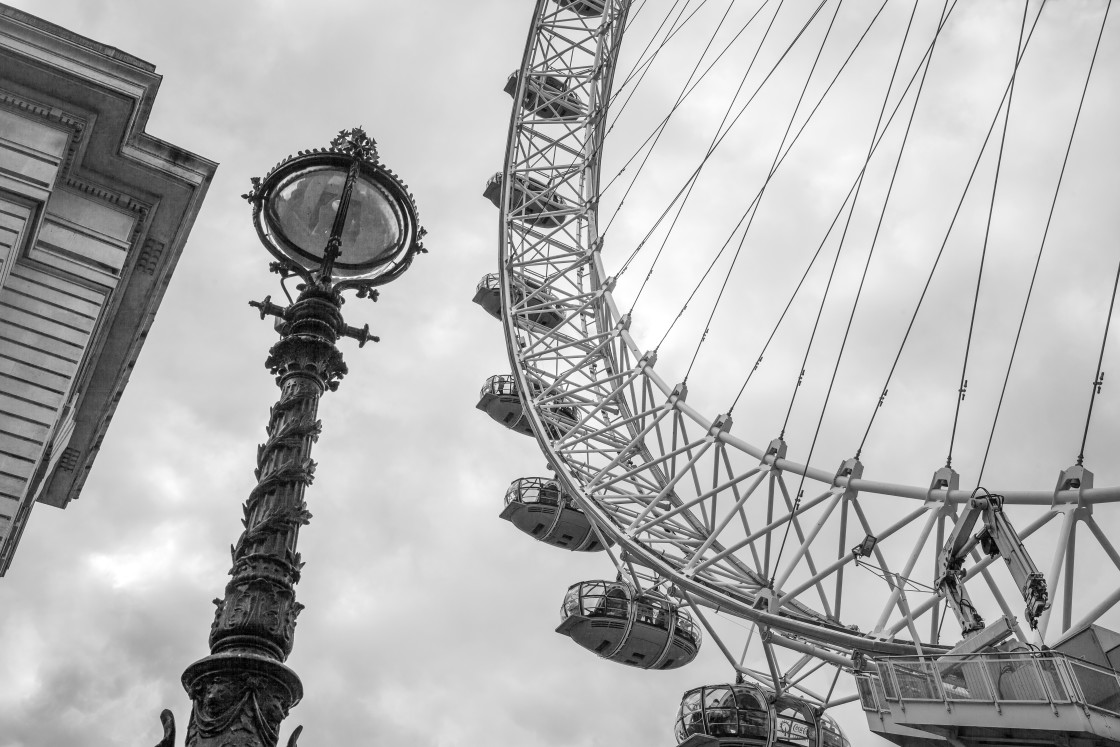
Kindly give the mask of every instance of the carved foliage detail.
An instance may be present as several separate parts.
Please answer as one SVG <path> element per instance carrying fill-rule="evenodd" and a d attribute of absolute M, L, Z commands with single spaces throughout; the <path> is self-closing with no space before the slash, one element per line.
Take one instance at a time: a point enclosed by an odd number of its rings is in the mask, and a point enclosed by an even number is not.
<path fill-rule="evenodd" d="M 324 386 L 331 391 L 337 390 L 339 383 L 348 370 L 340 352 L 332 342 L 315 335 L 293 334 L 285 337 L 272 346 L 265 364 L 279 382 L 288 374 L 300 372 L 313 375 L 322 381 Z"/>
<path fill-rule="evenodd" d="M 304 607 L 295 601 L 294 588 L 264 577 L 245 580 L 234 580 L 227 586 L 225 600 L 215 600 L 216 608 L 214 621 L 211 628 L 211 645 L 232 634 L 256 636 L 272 642 L 287 656 L 292 648 L 296 617 Z"/>
<path fill-rule="evenodd" d="M 294 585 L 299 581 L 302 562 L 295 548 L 299 527 L 309 523 L 311 516 L 303 499 L 303 490 L 313 481 L 315 464 L 309 457 L 312 445 L 321 431 L 321 423 L 315 418 L 322 387 L 317 383 L 302 377 L 294 377 L 284 381 L 282 397 L 270 411 L 267 442 L 259 447 L 256 474 L 258 483 L 244 503 L 243 532 L 231 550 L 233 564 L 224 599 L 214 601 L 217 606 L 210 636 L 211 650 L 248 645 L 284 659 L 292 649 L 296 619 L 303 606 L 295 601 Z"/>

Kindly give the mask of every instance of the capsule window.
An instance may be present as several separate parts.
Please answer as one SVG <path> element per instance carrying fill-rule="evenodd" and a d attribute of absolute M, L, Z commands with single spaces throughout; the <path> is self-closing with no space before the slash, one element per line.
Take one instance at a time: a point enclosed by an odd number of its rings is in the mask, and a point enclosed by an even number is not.
<path fill-rule="evenodd" d="M 804 702 L 786 698 L 779 700 L 776 706 L 777 716 L 776 724 L 775 745 L 783 747 L 815 747 L 817 743 L 816 720 L 810 708 Z"/>

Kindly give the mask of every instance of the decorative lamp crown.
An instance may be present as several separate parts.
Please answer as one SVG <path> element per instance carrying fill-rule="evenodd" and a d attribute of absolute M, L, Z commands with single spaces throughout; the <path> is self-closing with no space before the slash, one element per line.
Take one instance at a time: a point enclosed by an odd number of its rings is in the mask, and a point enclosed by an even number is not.
<path fill-rule="evenodd" d="M 380 163 L 375 141 L 359 127 L 341 131 L 328 148 L 302 151 L 278 164 L 262 179 L 252 178 L 253 189 L 243 197 L 253 205 L 253 221 L 262 244 L 287 268 L 324 286 L 368 288 L 388 282 L 403 273 L 417 252 L 425 252 L 421 241 L 426 232 L 419 224 L 416 205 L 404 182 Z"/>

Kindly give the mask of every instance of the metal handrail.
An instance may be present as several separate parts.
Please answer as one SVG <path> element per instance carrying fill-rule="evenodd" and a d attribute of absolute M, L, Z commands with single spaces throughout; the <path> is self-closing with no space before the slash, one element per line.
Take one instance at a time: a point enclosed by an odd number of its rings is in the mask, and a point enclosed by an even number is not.
<path fill-rule="evenodd" d="M 514 480 L 506 491 L 505 503 L 517 502 L 524 504 L 540 504 L 579 509 L 571 505 L 571 499 L 564 494 L 560 485 L 555 479 L 539 477 L 528 477 Z"/>
<path fill-rule="evenodd" d="M 859 688 L 864 710 L 887 711 L 889 702 L 943 701 L 947 703 L 984 702 L 996 705 L 1022 703 L 1075 704 L 1120 716 L 1120 673 L 1079 659 L 1055 652 L 1030 651 L 961 655 L 886 657 L 874 661 L 865 671 L 858 673 L 865 686 Z"/>

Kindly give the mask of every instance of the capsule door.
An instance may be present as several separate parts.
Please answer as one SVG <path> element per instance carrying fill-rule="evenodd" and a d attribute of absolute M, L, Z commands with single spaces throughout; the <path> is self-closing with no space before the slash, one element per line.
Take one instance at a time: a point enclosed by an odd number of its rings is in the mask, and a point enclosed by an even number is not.
<path fill-rule="evenodd" d="M 781 696 L 775 704 L 775 726 L 772 744 L 776 747 L 818 747 L 818 732 L 817 719 L 812 708 L 800 699 L 788 696 Z"/>
<path fill-rule="evenodd" d="M 822 714 L 819 723 L 821 735 L 821 747 L 851 747 L 851 743 L 846 737 L 835 720 L 826 715 Z"/>

